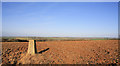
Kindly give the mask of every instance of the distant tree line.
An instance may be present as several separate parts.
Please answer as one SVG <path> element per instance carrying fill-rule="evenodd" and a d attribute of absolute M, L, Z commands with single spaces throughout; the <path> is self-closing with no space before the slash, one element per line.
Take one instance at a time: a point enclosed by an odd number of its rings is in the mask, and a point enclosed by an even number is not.
<path fill-rule="evenodd" d="M 28 42 L 28 40 L 24 40 L 16 39 L 2 39 L 2 42 Z"/>

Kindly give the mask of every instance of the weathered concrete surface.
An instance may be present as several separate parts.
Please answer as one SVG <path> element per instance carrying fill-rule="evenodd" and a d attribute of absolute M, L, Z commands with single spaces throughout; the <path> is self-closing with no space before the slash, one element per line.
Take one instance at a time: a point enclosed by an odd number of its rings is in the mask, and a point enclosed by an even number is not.
<path fill-rule="evenodd" d="M 28 51 L 27 53 L 30 54 L 35 54 L 36 52 L 36 41 L 34 40 L 29 40 Z"/>

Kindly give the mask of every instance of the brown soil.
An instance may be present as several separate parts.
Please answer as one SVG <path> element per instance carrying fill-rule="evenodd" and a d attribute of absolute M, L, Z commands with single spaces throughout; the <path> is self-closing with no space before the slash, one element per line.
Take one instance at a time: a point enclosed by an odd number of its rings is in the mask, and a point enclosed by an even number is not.
<path fill-rule="evenodd" d="M 99 64 L 106 63 L 104 64 L 118 63 L 118 40 L 93 40 L 89 41 L 53 41 L 41 42 L 37 42 L 36 45 L 37 49 L 37 53 L 34 55 L 27 55 L 28 42 L 2 42 L 2 64 L 90 64 Z"/>

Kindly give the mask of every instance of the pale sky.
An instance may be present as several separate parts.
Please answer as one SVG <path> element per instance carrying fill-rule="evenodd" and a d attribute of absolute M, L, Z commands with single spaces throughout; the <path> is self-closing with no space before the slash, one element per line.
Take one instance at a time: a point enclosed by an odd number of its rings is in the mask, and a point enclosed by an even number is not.
<path fill-rule="evenodd" d="M 118 3 L 116 2 L 4 2 L 2 5 L 2 26 L 3 32 L 2 30 L 3 36 L 30 36 L 49 37 L 117 37 L 118 35 Z"/>
<path fill-rule="evenodd" d="M 119 0 L 2 0 L 2 2 L 119 2 Z"/>

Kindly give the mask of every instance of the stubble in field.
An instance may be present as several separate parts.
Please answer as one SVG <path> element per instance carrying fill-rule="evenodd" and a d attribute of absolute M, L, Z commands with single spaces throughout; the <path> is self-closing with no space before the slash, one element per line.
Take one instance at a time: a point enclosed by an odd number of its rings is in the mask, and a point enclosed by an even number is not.
<path fill-rule="evenodd" d="M 36 43 L 37 51 L 38 52 L 34 55 L 29 55 L 25 54 L 27 53 L 28 46 L 28 42 L 2 42 L 2 63 L 5 64 L 90 64 L 97 64 L 107 63 L 109 64 L 114 63 L 118 63 L 118 40 L 91 40 L 87 41 L 54 41 L 38 42 Z"/>

